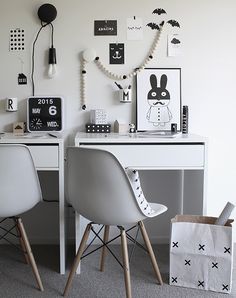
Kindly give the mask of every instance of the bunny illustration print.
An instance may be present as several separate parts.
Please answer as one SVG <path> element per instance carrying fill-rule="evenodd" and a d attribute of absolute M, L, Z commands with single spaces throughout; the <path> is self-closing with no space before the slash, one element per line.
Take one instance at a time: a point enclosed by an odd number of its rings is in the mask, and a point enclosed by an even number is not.
<path fill-rule="evenodd" d="M 157 86 L 157 79 L 156 75 L 152 74 L 151 73 L 150 80 L 151 89 L 148 93 L 147 98 L 148 103 L 150 107 L 146 115 L 146 119 L 150 122 L 155 126 L 159 126 L 159 125 L 164 127 L 172 118 L 172 115 L 170 110 L 168 106 L 170 101 L 170 94 L 168 90 L 166 89 L 167 83 L 167 76 L 164 74 L 161 75 L 160 83 L 160 87 Z"/>

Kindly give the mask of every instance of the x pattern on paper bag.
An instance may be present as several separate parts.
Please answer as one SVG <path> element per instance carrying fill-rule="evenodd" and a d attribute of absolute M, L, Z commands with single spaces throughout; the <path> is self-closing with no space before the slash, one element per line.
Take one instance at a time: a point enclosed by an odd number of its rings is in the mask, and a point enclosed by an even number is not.
<path fill-rule="evenodd" d="M 223 290 L 228 291 L 229 291 L 229 288 L 228 287 L 230 286 L 222 284 L 222 290 L 225 291 Z"/>
<path fill-rule="evenodd" d="M 229 291 L 229 285 L 222 284 L 222 291 L 230 292 Z M 201 251 L 205 251 L 205 244 L 198 244 L 198 250 Z M 212 270 L 214 268 L 219 269 L 219 263 L 217 262 L 211 262 L 212 266 Z M 184 263 L 185 261 L 184 266 L 191 266 L 191 259 L 186 259 L 185 258 Z M 204 288 L 204 280 L 198 280 L 198 287 Z M 178 241 L 176 242 L 173 241 L 172 244 L 172 248 L 179 248 L 179 243 Z M 178 283 L 177 281 L 178 277 L 171 277 L 171 280 L 172 284 L 176 284 Z M 225 255 L 226 253 L 230 254 L 230 247 L 224 247 L 224 251 Z"/>
<path fill-rule="evenodd" d="M 205 245 L 203 245 L 199 244 L 199 251 L 202 250 L 204 251 L 205 249 Z"/>
<path fill-rule="evenodd" d="M 178 248 L 178 242 L 173 242 L 173 247 L 172 245 L 173 248 L 176 247 Z"/>
<path fill-rule="evenodd" d="M 225 250 L 224 253 L 229 253 L 230 255 L 230 247 L 228 248 L 224 247 Z"/>
<path fill-rule="evenodd" d="M 190 260 L 185 260 L 185 265 L 187 265 L 191 266 L 190 262 L 192 261 Z"/>

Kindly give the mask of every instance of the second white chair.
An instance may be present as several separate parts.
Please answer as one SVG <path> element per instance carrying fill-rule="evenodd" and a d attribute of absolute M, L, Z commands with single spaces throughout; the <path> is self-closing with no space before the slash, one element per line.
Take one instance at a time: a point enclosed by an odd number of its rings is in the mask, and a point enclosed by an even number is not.
<path fill-rule="evenodd" d="M 157 280 L 162 285 L 162 278 L 156 260 L 149 238 L 144 225 L 143 220 L 147 217 L 141 210 L 138 204 L 130 182 L 123 168 L 115 156 L 109 152 L 102 150 L 72 147 L 67 150 L 67 185 L 68 199 L 76 211 L 83 216 L 91 221 L 87 226 L 82 239 L 65 287 L 64 296 L 67 295 L 75 273 L 85 248 L 90 231 L 93 230 L 93 224 L 101 224 L 105 226 L 103 242 L 105 245 L 108 241 L 109 226 L 117 226 L 120 230 L 122 249 L 123 264 L 126 292 L 126 297 L 131 298 L 131 291 L 130 274 L 126 233 L 124 226 L 129 225 L 138 224 L 140 228 L 143 239 L 150 257 Z M 152 212 L 151 217 L 154 217 L 166 211 L 166 206 L 155 203 L 151 203 Z M 102 248 L 101 269 L 103 271 L 106 246 Z"/>

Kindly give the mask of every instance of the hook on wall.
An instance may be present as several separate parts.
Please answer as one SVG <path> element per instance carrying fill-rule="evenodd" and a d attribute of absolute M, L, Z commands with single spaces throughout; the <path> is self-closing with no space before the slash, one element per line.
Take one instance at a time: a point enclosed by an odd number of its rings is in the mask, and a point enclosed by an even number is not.
<path fill-rule="evenodd" d="M 56 7 L 51 4 L 44 4 L 40 6 L 38 10 L 38 16 L 41 21 L 47 24 L 49 24 L 56 19 L 57 13 Z"/>

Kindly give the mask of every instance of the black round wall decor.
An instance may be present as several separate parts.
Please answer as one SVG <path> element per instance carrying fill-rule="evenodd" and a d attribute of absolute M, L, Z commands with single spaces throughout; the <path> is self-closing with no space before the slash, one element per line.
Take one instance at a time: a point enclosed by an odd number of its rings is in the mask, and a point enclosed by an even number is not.
<path fill-rule="evenodd" d="M 50 23 L 55 20 L 55 19 L 57 15 L 57 11 L 55 7 L 51 4 L 44 4 L 40 6 L 38 10 L 38 16 L 41 21 L 49 24 Z"/>

